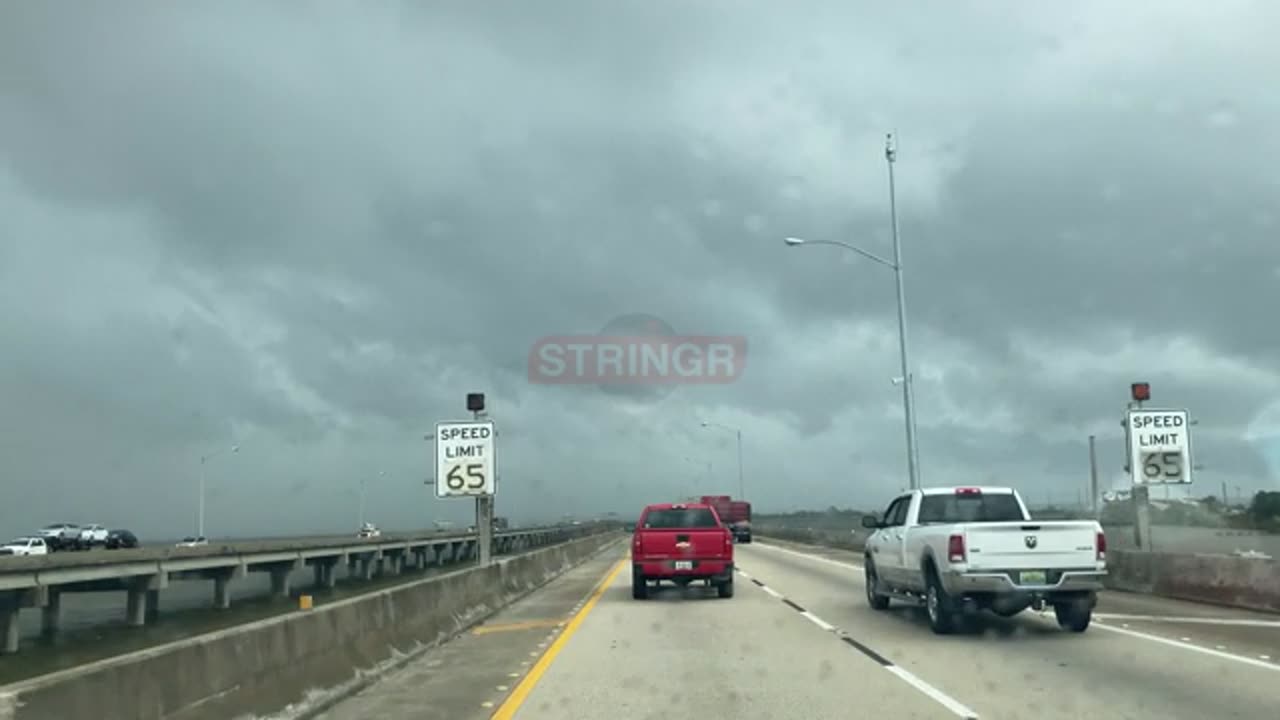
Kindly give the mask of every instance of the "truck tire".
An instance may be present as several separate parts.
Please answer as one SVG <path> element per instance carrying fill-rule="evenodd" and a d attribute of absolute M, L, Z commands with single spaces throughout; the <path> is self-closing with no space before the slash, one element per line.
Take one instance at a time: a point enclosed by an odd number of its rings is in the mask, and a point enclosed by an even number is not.
<path fill-rule="evenodd" d="M 943 635 L 953 633 L 956 628 L 956 618 L 952 600 L 943 587 L 935 569 L 931 566 L 926 566 L 926 599 L 925 604 L 931 630 L 936 634 Z"/>
<path fill-rule="evenodd" d="M 1055 604 L 1054 608 L 1057 621 L 1061 628 L 1076 633 L 1084 632 L 1090 626 L 1092 610 L 1087 604 L 1076 602 Z"/>
<path fill-rule="evenodd" d="M 732 598 L 734 595 L 734 587 L 733 578 L 731 575 L 728 579 L 716 585 L 719 598 Z"/>
<path fill-rule="evenodd" d="M 877 574 L 871 559 L 867 557 L 864 562 L 864 580 L 865 584 L 867 601 L 871 608 L 877 610 L 885 610 L 889 608 L 891 599 L 887 596 L 879 593 L 879 583 Z"/>
<path fill-rule="evenodd" d="M 633 568 L 632 585 L 632 593 L 633 599 L 642 600 L 648 598 L 648 586 L 645 578 L 638 568 Z"/>

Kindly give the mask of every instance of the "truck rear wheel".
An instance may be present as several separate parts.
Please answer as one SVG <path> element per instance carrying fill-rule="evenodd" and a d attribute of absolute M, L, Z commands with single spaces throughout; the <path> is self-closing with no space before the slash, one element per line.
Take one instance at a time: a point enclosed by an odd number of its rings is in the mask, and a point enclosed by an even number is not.
<path fill-rule="evenodd" d="M 942 586 L 936 572 L 932 567 L 927 567 L 926 572 L 926 610 L 932 631 L 936 634 L 949 634 L 954 631 L 956 625 L 953 604 L 950 597 Z"/>
<path fill-rule="evenodd" d="M 734 588 L 733 577 L 731 576 L 726 580 L 716 585 L 719 598 L 732 598 L 734 594 Z"/>
<path fill-rule="evenodd" d="M 633 598 L 638 600 L 647 599 L 648 595 L 648 587 L 647 582 L 644 576 L 638 568 L 633 568 L 632 587 L 632 594 Z"/>
<path fill-rule="evenodd" d="M 1054 606 L 1055 614 L 1058 623 L 1062 628 L 1072 632 L 1084 632 L 1090 624 L 1092 611 L 1087 603 L 1078 602 L 1059 603 Z"/>

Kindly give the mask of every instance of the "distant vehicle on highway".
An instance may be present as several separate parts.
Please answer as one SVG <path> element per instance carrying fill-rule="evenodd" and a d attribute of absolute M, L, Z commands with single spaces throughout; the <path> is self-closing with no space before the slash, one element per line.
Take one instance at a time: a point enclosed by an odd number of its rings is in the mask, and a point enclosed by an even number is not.
<path fill-rule="evenodd" d="M 137 538 L 131 531 L 123 529 L 116 529 L 108 532 L 104 545 L 106 549 L 127 549 L 136 548 L 140 545 Z"/>
<path fill-rule="evenodd" d="M 38 531 L 37 535 L 45 540 L 47 546 L 50 551 L 73 550 L 78 543 L 80 534 L 80 526 L 69 523 L 55 523 L 46 526 Z"/>
<path fill-rule="evenodd" d="M 644 599 L 648 597 L 650 581 L 657 585 L 666 580 L 684 588 L 696 579 L 716 588 L 720 598 L 730 598 L 734 595 L 733 576 L 734 546 L 732 533 L 720 520 L 709 504 L 701 503 L 651 504 L 644 509 L 635 528 L 632 541 L 633 599 Z"/>
<path fill-rule="evenodd" d="M 202 536 L 197 537 L 187 536 L 180 541 L 174 546 L 181 548 L 199 547 L 208 545 L 208 541 L 206 537 Z"/>
<path fill-rule="evenodd" d="M 888 609 L 891 598 L 925 606 L 932 631 L 944 635 L 983 609 L 1009 618 L 1029 607 L 1039 610 L 1051 604 L 1061 628 L 1080 633 L 1087 629 L 1106 570 L 1106 537 L 1096 521 L 1033 521 L 1020 496 L 1012 488 L 986 487 L 916 489 L 893 500 L 882 517 L 864 516 L 863 526 L 875 530 L 865 543 L 864 570 L 868 603 L 876 610 Z"/>
<path fill-rule="evenodd" d="M 357 537 L 363 539 L 376 538 L 381 536 L 381 532 L 373 523 L 365 523 L 358 532 Z"/>
<path fill-rule="evenodd" d="M 49 554 L 49 549 L 43 537 L 24 536 L 9 541 L 0 546 L 0 555 L 17 556 L 44 555 Z"/>
<path fill-rule="evenodd" d="M 90 524 L 81 528 L 80 533 L 77 539 L 77 547 L 84 549 L 89 549 L 96 545 L 105 545 L 106 540 L 109 533 L 107 528 L 98 524 Z"/>

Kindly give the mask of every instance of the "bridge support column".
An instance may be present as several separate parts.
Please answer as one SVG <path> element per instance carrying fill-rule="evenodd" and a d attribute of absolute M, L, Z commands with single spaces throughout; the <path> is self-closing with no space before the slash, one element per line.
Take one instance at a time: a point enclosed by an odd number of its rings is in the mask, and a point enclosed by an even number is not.
<path fill-rule="evenodd" d="M 148 589 L 146 593 L 146 618 L 152 621 L 157 620 L 159 613 L 159 590 Z"/>
<path fill-rule="evenodd" d="M 20 640 L 20 605 L 17 591 L 0 593 L 0 653 L 11 654 L 18 652 Z"/>
<path fill-rule="evenodd" d="M 336 582 L 337 572 L 336 574 L 337 562 L 323 565 L 323 571 L 322 584 L 325 589 L 332 589 L 336 587 Z"/>
<path fill-rule="evenodd" d="M 375 559 L 372 555 L 361 558 L 361 564 L 360 571 L 361 579 L 367 581 L 373 579 L 375 568 Z"/>
<path fill-rule="evenodd" d="M 128 589 L 126 614 L 127 618 L 127 623 L 132 626 L 141 626 L 145 625 L 146 617 L 146 607 L 147 591 L 143 585 L 134 585 Z"/>
<path fill-rule="evenodd" d="M 217 609 L 229 609 L 231 605 L 231 595 L 229 589 L 231 578 L 231 573 L 222 574 L 216 575 L 214 579 L 214 607 Z"/>
<path fill-rule="evenodd" d="M 312 565 L 314 578 L 313 582 L 313 586 L 318 588 L 323 586 L 326 566 L 319 562 L 317 562 Z"/>
<path fill-rule="evenodd" d="M 290 593 L 290 577 L 293 567 L 291 566 L 273 568 L 269 571 L 271 584 L 271 594 L 278 597 L 288 597 Z"/>
<path fill-rule="evenodd" d="M 54 635 L 59 629 L 61 618 L 61 591 L 55 587 L 50 587 L 48 590 L 47 603 L 42 609 L 42 632 L 46 637 Z"/>

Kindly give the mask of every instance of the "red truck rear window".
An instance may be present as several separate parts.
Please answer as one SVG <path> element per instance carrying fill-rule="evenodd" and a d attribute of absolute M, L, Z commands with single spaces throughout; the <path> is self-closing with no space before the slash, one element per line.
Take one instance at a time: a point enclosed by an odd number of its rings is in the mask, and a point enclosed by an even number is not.
<path fill-rule="evenodd" d="M 643 527 L 650 529 L 716 528 L 717 524 L 715 517 L 710 509 L 702 508 L 687 508 L 685 509 L 670 509 L 652 510 L 645 516 Z"/>

